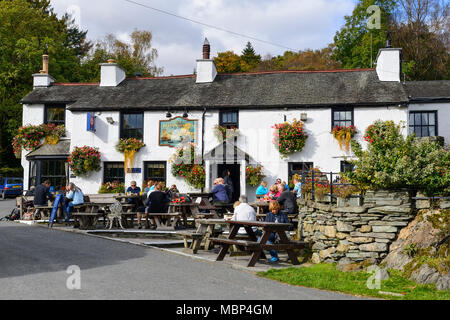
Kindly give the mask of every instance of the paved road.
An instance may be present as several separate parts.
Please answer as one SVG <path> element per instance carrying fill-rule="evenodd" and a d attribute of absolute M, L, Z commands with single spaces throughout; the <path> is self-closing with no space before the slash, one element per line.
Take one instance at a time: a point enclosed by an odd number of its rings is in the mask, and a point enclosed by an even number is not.
<path fill-rule="evenodd" d="M 9 222 L 0 222 L 0 299 L 159 299 L 180 300 L 191 299 L 195 300 L 250 299 L 264 300 L 283 299 L 350 299 L 354 297 L 317 290 L 290 286 L 258 277 L 248 272 L 232 269 L 228 264 L 197 261 L 190 258 L 153 249 L 98 238 L 39 227 L 25 226 Z M 81 270 L 81 290 L 68 290 L 66 284 L 69 275 L 65 272 L 70 265 L 78 265 Z"/>

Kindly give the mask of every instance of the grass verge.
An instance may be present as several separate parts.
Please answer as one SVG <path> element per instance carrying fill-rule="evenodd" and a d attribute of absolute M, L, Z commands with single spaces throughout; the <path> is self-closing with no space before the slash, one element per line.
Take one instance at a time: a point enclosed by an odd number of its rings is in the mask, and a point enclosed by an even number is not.
<path fill-rule="evenodd" d="M 398 300 L 450 300 L 450 291 L 438 291 L 434 285 L 421 285 L 402 277 L 400 272 L 395 270 L 390 270 L 391 277 L 387 280 L 381 281 L 381 289 L 368 289 L 367 282 L 371 274 L 364 271 L 352 272 L 343 272 L 337 269 L 336 265 L 326 264 L 318 264 L 310 267 L 290 268 L 257 273 L 259 276 L 279 281 L 293 285 L 301 286 L 344 293 L 361 296 Z M 401 297 L 384 294 L 380 294 L 379 291 L 402 294 Z"/>

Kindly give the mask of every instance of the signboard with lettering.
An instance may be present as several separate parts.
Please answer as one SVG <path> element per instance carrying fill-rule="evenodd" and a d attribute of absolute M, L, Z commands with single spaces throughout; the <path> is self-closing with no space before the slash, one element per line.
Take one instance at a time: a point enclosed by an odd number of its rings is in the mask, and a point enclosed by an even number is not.
<path fill-rule="evenodd" d="M 188 142 L 197 143 L 197 138 L 198 120 L 192 120 L 180 117 L 178 117 L 168 120 L 160 120 L 159 137 L 159 146 L 167 146 L 175 148 L 182 142 Z"/>

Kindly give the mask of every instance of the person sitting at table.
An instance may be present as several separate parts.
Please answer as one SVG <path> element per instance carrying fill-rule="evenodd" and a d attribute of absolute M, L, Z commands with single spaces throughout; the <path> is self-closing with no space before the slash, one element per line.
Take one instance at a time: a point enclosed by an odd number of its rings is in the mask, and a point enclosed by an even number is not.
<path fill-rule="evenodd" d="M 291 191 L 290 190 L 289 184 L 285 181 L 282 182 L 282 183 L 286 188 L 287 191 Z"/>
<path fill-rule="evenodd" d="M 248 200 L 247 196 L 243 195 L 241 195 L 239 199 L 239 205 L 234 208 L 234 214 L 231 220 L 236 221 L 257 221 L 256 213 L 253 207 L 252 207 L 248 204 Z M 245 228 L 240 228 L 238 232 L 238 234 L 244 235 L 247 234 Z M 257 228 L 253 227 L 253 231 L 256 232 Z"/>
<path fill-rule="evenodd" d="M 230 201 L 229 195 L 226 188 L 224 184 L 224 180 L 220 178 L 219 178 L 214 181 L 214 188 L 210 191 L 213 195 L 213 203 L 216 204 L 228 204 Z"/>
<path fill-rule="evenodd" d="M 280 211 L 280 204 L 276 201 L 272 201 L 269 206 L 269 212 L 268 212 L 266 217 L 265 222 L 276 223 L 289 223 L 289 220 L 286 214 Z M 269 252 L 271 256 L 270 262 L 274 263 L 279 262 L 278 254 L 276 250 L 270 250 Z M 267 244 L 271 244 L 275 243 L 277 237 L 277 233 L 272 233 L 269 238 L 267 242 Z M 259 237 L 258 241 L 262 236 L 262 234 L 260 230 L 259 232 Z"/>
<path fill-rule="evenodd" d="M 298 213 L 298 209 L 297 198 L 295 194 L 288 191 L 284 185 L 281 185 L 282 194 L 277 198 L 277 202 L 284 207 L 283 212 L 286 214 L 296 214 Z"/>
<path fill-rule="evenodd" d="M 259 197 L 264 197 L 269 191 L 267 187 L 267 183 L 266 181 L 262 181 L 259 187 L 257 188 L 256 192 L 256 196 Z"/>
<path fill-rule="evenodd" d="M 302 194 L 301 193 L 302 184 L 300 180 L 298 178 L 294 178 L 293 181 L 294 185 L 295 183 L 295 188 L 294 186 L 293 192 L 296 194 L 297 198 L 300 198 Z"/>
<path fill-rule="evenodd" d="M 179 190 L 178 190 L 176 185 L 174 183 L 166 192 L 169 197 L 171 200 L 177 197 L 179 193 Z"/>
<path fill-rule="evenodd" d="M 66 198 L 72 200 L 66 207 L 66 222 L 69 222 L 70 214 L 73 210 L 74 206 L 84 204 L 84 195 L 81 189 L 77 187 L 74 183 L 68 183 L 70 184 L 66 187 L 66 191 L 69 192 L 66 196 Z"/>
<path fill-rule="evenodd" d="M 50 185 L 51 182 L 49 180 L 45 180 L 44 182 L 36 187 L 34 193 L 34 201 L 33 199 L 34 206 L 48 206 L 48 201 L 53 199 L 53 197 L 50 193 L 49 191 Z"/>
<path fill-rule="evenodd" d="M 127 195 L 139 195 L 141 192 L 141 188 L 137 186 L 137 185 L 136 181 L 132 181 L 131 184 L 131 186 L 126 190 Z M 134 203 L 133 199 L 128 199 L 127 203 Z"/>
<path fill-rule="evenodd" d="M 160 183 L 155 187 L 155 191 L 150 193 L 146 203 L 146 208 L 145 212 L 148 216 L 148 213 L 164 213 L 168 212 L 168 204 L 170 203 L 170 199 L 166 193 L 162 191 L 164 184 Z M 154 219 L 150 218 L 152 225 L 152 229 L 156 228 Z"/>
<path fill-rule="evenodd" d="M 154 184 L 152 180 L 148 180 L 147 185 L 144 190 L 144 193 L 147 194 L 148 194 L 148 193 L 152 188 Z"/>
<path fill-rule="evenodd" d="M 267 192 L 267 197 L 271 200 L 276 200 L 281 194 L 278 189 L 278 186 L 276 185 L 272 185 L 270 188 L 268 194 Z"/>

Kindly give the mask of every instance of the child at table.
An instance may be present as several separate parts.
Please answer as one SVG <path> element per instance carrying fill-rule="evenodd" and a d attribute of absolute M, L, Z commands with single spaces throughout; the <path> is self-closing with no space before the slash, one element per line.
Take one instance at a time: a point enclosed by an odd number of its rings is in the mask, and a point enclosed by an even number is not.
<path fill-rule="evenodd" d="M 269 211 L 266 216 L 265 222 L 276 223 L 289 223 L 288 217 L 283 213 L 280 210 L 280 204 L 276 201 L 271 201 L 270 205 L 269 206 Z M 279 262 L 278 254 L 276 250 L 271 250 L 269 251 L 271 256 L 270 262 L 273 263 Z M 272 233 L 269 238 L 269 239 L 266 244 L 272 244 L 276 241 L 277 235 L 276 233 Z"/>
<path fill-rule="evenodd" d="M 268 193 L 267 194 L 267 198 L 268 196 L 269 200 L 276 200 L 281 194 L 278 189 L 278 186 L 276 185 L 272 185 L 270 188 Z"/>

